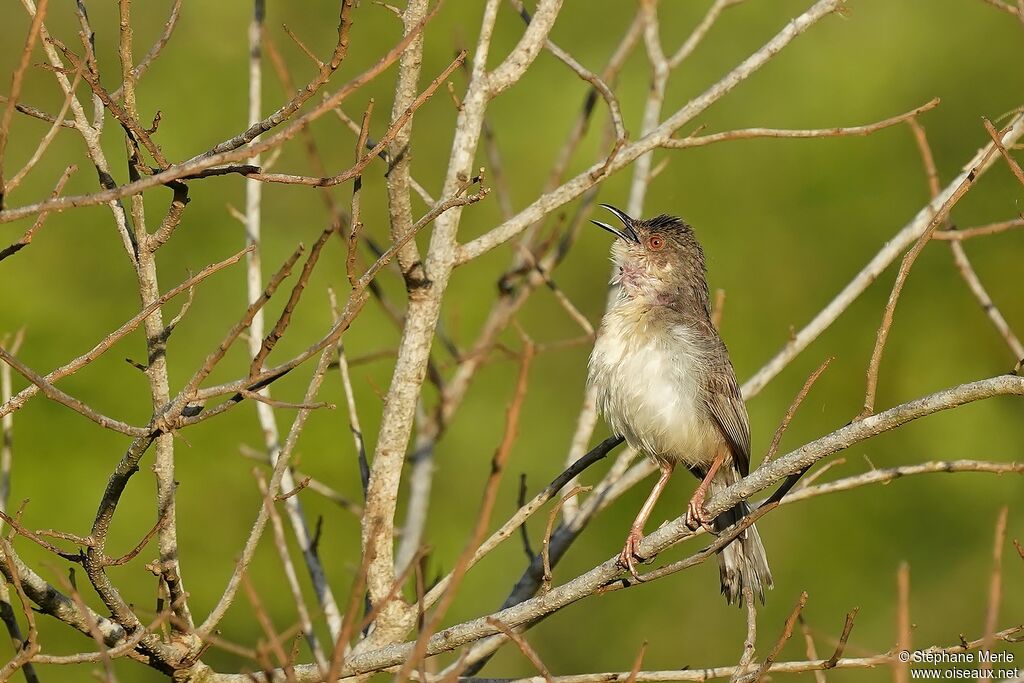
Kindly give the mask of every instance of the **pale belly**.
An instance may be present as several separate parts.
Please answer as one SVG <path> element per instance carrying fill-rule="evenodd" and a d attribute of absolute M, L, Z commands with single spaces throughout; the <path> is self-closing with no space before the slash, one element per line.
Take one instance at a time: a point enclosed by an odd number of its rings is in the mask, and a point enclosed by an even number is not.
<path fill-rule="evenodd" d="M 651 457 L 689 465 L 699 465 L 711 462 L 723 442 L 722 436 L 705 408 L 703 396 L 703 379 L 697 367 L 702 351 L 686 328 L 679 325 L 666 329 L 653 330 L 644 321 L 644 316 L 612 311 L 608 315 L 591 356 L 588 381 L 596 388 L 598 409 L 614 432 L 624 437 L 629 445 Z"/>

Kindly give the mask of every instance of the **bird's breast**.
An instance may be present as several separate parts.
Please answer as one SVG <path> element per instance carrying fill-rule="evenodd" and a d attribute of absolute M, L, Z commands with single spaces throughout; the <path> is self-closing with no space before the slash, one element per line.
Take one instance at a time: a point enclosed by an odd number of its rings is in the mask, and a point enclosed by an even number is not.
<path fill-rule="evenodd" d="M 596 388 L 598 408 L 613 431 L 623 436 L 630 445 L 652 457 L 694 465 L 711 461 L 722 440 L 705 407 L 703 359 L 705 347 L 698 335 L 684 324 L 669 322 L 658 308 L 624 298 L 612 306 L 606 314 L 590 360 L 588 381 Z"/>

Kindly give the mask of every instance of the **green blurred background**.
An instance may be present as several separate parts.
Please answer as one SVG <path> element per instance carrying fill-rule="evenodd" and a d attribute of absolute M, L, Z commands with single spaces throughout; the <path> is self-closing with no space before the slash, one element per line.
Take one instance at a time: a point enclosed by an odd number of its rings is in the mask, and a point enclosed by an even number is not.
<path fill-rule="evenodd" d="M 675 212 L 694 224 L 708 254 L 710 285 L 728 292 L 722 330 L 741 381 L 752 375 L 929 199 L 922 165 L 909 129 L 899 126 L 865 138 L 743 141 L 655 155 L 672 160 L 651 186 L 644 213 Z M 804 614 L 822 653 L 830 653 L 847 609 L 862 608 L 847 653 L 856 656 L 884 651 L 896 642 L 896 568 L 910 564 L 915 645 L 949 644 L 983 634 L 995 518 L 1010 504 L 1009 538 L 1022 538 L 1020 477 L 960 473 L 917 477 L 784 507 L 759 524 L 777 583 L 760 615 L 759 652 L 767 652 L 802 589 L 811 596 Z M 908 110 L 938 96 L 943 104 L 923 117 L 944 185 L 987 139 L 981 117 L 998 118 L 1024 101 L 1024 25 L 980 0 L 857 0 L 844 16 L 828 17 L 695 122 L 713 131 L 749 126 L 808 127 L 863 124 Z M 52 216 L 28 249 L 0 264 L 0 334 L 26 328 L 22 360 L 44 372 L 84 351 L 139 309 L 135 280 L 105 206 Z M 745 617 L 720 599 L 716 567 L 711 562 L 661 582 L 573 604 L 529 632 L 528 638 L 554 674 L 627 669 L 646 640 L 645 670 L 733 664 L 741 654 Z M 173 161 L 194 155 L 245 128 L 249 2 L 186 3 L 176 34 L 137 89 L 142 118 L 164 115 L 156 140 Z M 904 290 L 882 365 L 878 404 L 881 409 L 951 385 L 1007 372 L 1015 361 L 959 277 L 946 244 L 933 243 L 923 252 Z M 181 560 L 193 612 L 202 619 L 218 598 L 259 506 L 251 462 L 239 456 L 239 444 L 261 445 L 254 408 L 249 404 L 185 432 L 177 442 Z M 13 504 L 29 498 L 24 520 L 29 527 L 87 532 L 106 478 L 128 442 L 58 405 L 36 398 L 15 415 Z M 755 451 L 762 454 L 791 399 L 811 371 L 830 355 L 836 359 L 809 396 L 783 440 L 783 452 L 843 425 L 861 409 L 866 365 L 895 270 L 891 267 L 837 322 L 749 404 Z M 466 542 L 514 384 L 516 364 L 497 353 L 480 373 L 437 453 L 430 524 L 431 572 L 448 572 Z M 586 93 L 586 85 L 544 52 L 522 82 L 495 100 L 489 112 L 516 209 L 535 198 Z M 1024 454 L 1024 409 L 1019 398 L 999 398 L 931 417 L 852 448 L 829 477 L 936 459 L 1020 460 Z M 588 346 L 543 353 L 534 366 L 519 438 L 502 485 L 494 525 L 514 510 L 520 472 L 534 492 L 561 470 L 582 395 Z M 737 64 L 810 4 L 805 0 L 751 0 L 727 11 L 697 51 L 672 77 L 664 111 L 669 114 Z M 242 248 L 242 229 L 226 208 L 244 204 L 243 180 L 224 176 L 191 183 L 191 202 L 175 238 L 158 254 L 162 288 Z M 244 308 L 244 273 L 239 266 L 210 278 L 169 344 L 172 387 L 180 387 Z M 144 339 L 137 333 L 60 387 L 104 412 L 141 425 L 149 416 L 146 380 L 123 357 L 145 360 Z M 310 244 L 328 221 L 323 204 L 308 187 L 264 186 L 264 271 L 273 270 L 300 241 Z M 567 2 L 551 37 L 591 69 L 600 70 L 636 10 L 635 2 Z M 442 317 L 448 333 L 463 349 L 471 344 L 497 295 L 496 283 L 513 253 L 505 246 L 455 272 Z M 358 501 L 358 474 L 344 409 L 314 413 L 297 449 L 300 467 Z M 964 243 L 977 271 L 1012 327 L 1024 332 L 1023 232 L 1012 232 Z M 285 23 L 322 57 L 334 44 L 334 2 L 270 2 L 266 27 L 300 84 L 314 69 L 280 28 Z M 471 571 L 446 625 L 498 608 L 525 565 L 522 548 L 512 540 Z M 596 230 L 584 234 L 554 279 L 595 324 L 604 306 L 609 236 Z M 413 175 L 434 194 L 440 192 L 456 110 L 443 88 L 414 118 Z M 320 552 L 339 599 L 344 601 L 358 561 L 358 520 L 308 491 L 299 495 L 311 519 L 325 517 Z M 645 482 L 598 518 L 554 572 L 561 583 L 616 553 L 648 488 Z M 343 245 L 332 241 L 277 357 L 282 359 L 319 338 L 330 322 L 325 286 L 345 292 Z M 427 31 L 423 85 L 476 38 L 482 3 L 448 0 Z M 67 194 L 95 191 L 96 179 L 74 131 L 61 131 L 51 151 L 7 204 L 26 205 L 46 196 L 65 166 L 79 164 Z M 355 10 L 350 55 L 332 82 L 336 87 L 373 62 L 399 37 L 400 24 L 386 8 L 365 1 Z M 961 228 L 1020 214 L 1023 190 L 1000 160 L 953 212 Z M 155 522 L 149 455 L 121 503 L 112 531 L 111 552 L 129 549 Z M 361 418 L 372 447 L 393 360 L 388 356 L 352 368 Z M 252 576 L 279 629 L 296 619 L 273 547 L 263 542 Z M 518 319 L 541 343 L 577 336 L 578 330 L 546 290 L 539 290 Z M 344 339 L 351 358 L 395 349 L 399 332 L 372 303 Z M 117 3 L 90 2 L 104 84 L 117 88 Z M 642 46 L 627 63 L 616 91 L 635 139 L 650 76 Z M 707 0 L 665 1 L 659 9 L 666 52 L 678 46 L 707 9 Z M 355 137 L 332 116 L 312 125 L 331 174 L 351 165 Z M 11 74 L 29 22 L 18 3 L 8 0 L 0 10 L 0 73 Z M 140 566 L 155 552 L 150 547 L 134 564 L 110 571 L 130 602 L 153 611 L 155 580 Z M 1022 622 L 1024 565 L 1011 547 L 1006 552 L 1001 627 Z M 357 119 L 371 96 L 376 100 L 372 136 L 386 128 L 395 69 L 349 99 L 347 113 Z M 382 163 L 365 175 L 364 222 L 380 241 L 388 234 Z M 8 178 L 27 158 L 48 126 L 18 114 L 5 162 Z M 170 2 L 135 3 L 136 59 L 160 33 Z M 21 99 L 52 113 L 63 101 L 52 74 L 33 67 Z M 248 605 L 240 599 L 223 623 L 222 636 L 251 646 L 262 635 Z M 465 210 L 459 236 L 464 242 L 499 223 L 500 214 L 493 196 Z M 39 619 L 45 652 L 71 652 L 90 645 L 50 618 Z M 656 521 L 680 515 L 695 481 L 679 475 L 655 512 Z M 79 46 L 72 6 L 54 2 L 46 23 L 68 46 Z M 523 33 L 522 22 L 505 6 L 491 54 L 495 64 Z M 507 646 L 483 672 L 494 677 L 535 673 L 517 650 Z M 67 575 L 64 563 L 19 540 L 22 556 L 53 582 Z M 118 182 L 127 180 L 121 132 L 109 116 L 104 144 Z M 573 165 L 577 172 L 595 159 L 606 115 L 602 105 Z M 299 400 L 312 368 L 306 366 L 275 385 L 275 397 Z M 288 144 L 273 170 L 309 173 L 301 142 Z M 604 182 L 598 199 L 625 206 L 629 168 Z M 160 188 L 145 195 L 151 229 L 164 214 L 170 193 Z M 242 344 L 209 381 L 232 379 L 246 366 Z M 288 99 L 267 65 L 264 111 Z M 89 669 L 41 670 L 45 680 L 92 681 Z M 880 680 L 891 674 L 882 670 L 829 673 L 833 681 Z M 238 670 L 245 662 L 213 649 L 205 659 L 219 670 Z M 122 680 L 160 680 L 156 675 L 129 662 L 118 667 Z M 340 383 L 332 373 L 321 396 L 344 407 Z M 29 222 L 0 225 L 0 244 L 15 241 Z M 399 277 L 389 272 L 380 279 L 394 300 L 403 301 Z M 805 646 L 796 637 L 781 657 L 802 660 Z M 544 514 L 528 524 L 535 548 L 541 543 Z M 593 484 L 608 467 L 600 463 L 583 478 Z M 674 560 L 698 548 L 694 544 L 665 553 Z M 347 205 L 351 186 L 341 186 L 333 195 Z M 451 361 L 439 347 L 433 356 L 447 368 Z M 290 426 L 291 412 L 279 412 L 282 431 Z M 464 74 L 455 74 L 455 93 L 464 92 Z"/>

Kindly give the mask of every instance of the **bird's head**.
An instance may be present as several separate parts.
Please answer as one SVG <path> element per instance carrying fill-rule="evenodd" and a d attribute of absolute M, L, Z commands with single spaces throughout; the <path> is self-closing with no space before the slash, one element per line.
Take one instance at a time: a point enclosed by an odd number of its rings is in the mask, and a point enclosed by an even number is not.
<path fill-rule="evenodd" d="M 612 259 L 617 267 L 612 283 L 622 285 L 628 296 L 652 294 L 657 296 L 668 295 L 684 286 L 704 282 L 705 268 L 703 252 L 695 237 L 692 227 L 676 217 L 663 214 L 647 220 L 635 219 L 612 205 L 600 205 L 614 214 L 624 226 L 620 229 L 600 221 L 592 220 L 594 224 L 610 232 L 617 237 L 612 247 Z"/>

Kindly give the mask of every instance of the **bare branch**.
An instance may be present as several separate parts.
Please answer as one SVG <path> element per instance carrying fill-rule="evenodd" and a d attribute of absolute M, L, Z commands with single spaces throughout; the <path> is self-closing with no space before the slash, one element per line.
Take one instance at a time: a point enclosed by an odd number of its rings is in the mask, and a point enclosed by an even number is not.
<path fill-rule="evenodd" d="M 3 163 L 13 115 L 24 81 L 24 76 L 29 64 L 32 52 L 43 28 L 43 22 L 48 6 L 48 0 L 40 0 L 33 16 L 18 63 L 13 74 L 10 94 L 7 99 L 3 113 L 0 117 L 0 210 L 4 209 L 4 201 L 7 190 L 3 170 Z"/>
<path fill-rule="evenodd" d="M 989 583 L 989 592 L 985 620 L 985 630 L 982 647 L 991 650 L 995 643 L 998 617 L 1002 598 L 1002 563 L 1003 551 L 1006 541 L 1006 536 L 1008 513 L 1008 506 L 1003 506 L 999 513 L 995 524 L 993 548 L 993 564 L 991 576 Z M 980 666 L 984 670 L 991 670 L 991 662 L 987 661 Z"/>
<path fill-rule="evenodd" d="M 792 635 L 795 624 L 803 609 L 806 604 L 808 596 L 805 590 L 801 594 L 795 607 L 786 620 L 783 630 L 775 644 L 766 657 L 764 661 L 748 680 L 752 683 L 757 683 L 768 671 L 777 658 L 785 644 Z"/>
<path fill-rule="evenodd" d="M 833 358 L 828 358 L 810 375 L 799 392 L 794 398 L 782 421 L 777 429 L 764 458 L 765 462 L 769 461 L 775 455 L 781 439 L 789 425 L 796 411 L 805 398 L 816 381 L 832 362 Z"/>
<path fill-rule="evenodd" d="M 902 561 L 897 572 L 898 601 L 897 606 L 897 648 L 909 652 L 912 646 L 912 628 L 909 609 L 910 579 L 910 569 L 908 563 Z M 906 683 L 909 679 L 909 664 L 893 659 L 893 675 L 895 683 Z"/>
<path fill-rule="evenodd" d="M 270 515 L 268 508 L 269 502 L 279 492 L 299 435 L 310 412 L 308 409 L 300 409 L 293 421 L 292 426 L 281 448 L 267 487 L 267 492 L 231 577 L 224 592 L 211 612 L 197 630 L 201 634 L 210 634 L 222 619 L 233 601 L 242 577 L 251 561 Z M 313 403 L 329 364 L 330 353 L 324 350 L 314 371 L 307 390 L 304 403 Z"/>
<path fill-rule="evenodd" d="M 623 442 L 622 437 L 615 436 L 606 439 L 564 471 L 530 501 L 524 505 L 494 533 L 478 547 L 467 568 L 471 568 L 488 553 L 509 537 L 531 516 L 571 481 L 588 467 L 602 459 L 612 450 Z M 443 594 L 451 580 L 451 574 L 441 579 L 424 597 L 424 603 L 428 609 Z"/>
<path fill-rule="evenodd" d="M 829 660 L 806 660 L 774 663 L 767 673 L 807 673 L 827 668 L 848 669 L 872 669 L 893 663 L 893 655 L 887 651 L 873 656 L 852 658 L 840 658 L 832 667 L 824 667 Z M 722 678 L 730 678 L 742 672 L 738 665 L 706 668 L 690 668 L 678 670 L 638 671 L 632 676 L 637 683 L 698 682 Z M 552 683 L 601 683 L 618 680 L 629 680 L 631 671 L 602 672 L 552 677 Z M 542 676 L 526 678 L 479 678 L 467 677 L 460 679 L 464 683 L 547 683 Z M 952 654 L 978 650 L 982 645 L 982 639 L 977 639 L 966 643 L 949 646 L 934 646 L 928 650 L 936 654 L 948 653 Z M 1002 630 L 996 634 L 999 641 L 1012 642 L 1024 629 L 1017 626 Z M 236 680 L 241 683 L 242 679 L 225 678 L 223 683 L 232 683 Z M 438 682 L 440 678 L 434 677 L 430 683 Z"/>
<path fill-rule="evenodd" d="M 250 249 L 246 249 L 224 260 L 206 267 L 198 273 L 167 292 L 113 332 L 106 336 L 88 352 L 63 365 L 47 374 L 43 379 L 50 383 L 54 383 L 76 372 L 92 362 L 133 331 L 150 315 L 158 308 L 183 292 L 188 291 L 215 273 L 238 262 Z M 38 386 L 28 387 L 0 405 L 0 417 L 9 414 L 18 409 L 30 398 L 40 391 Z"/>
<path fill-rule="evenodd" d="M 36 232 L 41 228 L 49 214 L 48 212 L 43 212 L 37 218 L 33 224 L 22 236 L 18 241 L 0 251 L 0 261 L 16 253 L 30 244 Z M 62 191 L 64 186 L 72 174 L 77 170 L 77 166 L 71 165 L 64 172 L 60 178 L 51 194 L 51 197 L 58 197 Z M 16 176 L 9 185 L 8 189 L 14 188 Z"/>
<path fill-rule="evenodd" d="M 0 223 L 8 222 L 44 211 L 62 211 L 70 208 L 108 203 L 172 181 L 197 177 L 207 171 L 215 171 L 220 166 L 247 159 L 263 151 L 276 147 L 295 136 L 299 131 L 335 107 L 397 60 L 407 43 L 415 37 L 415 33 L 410 33 L 375 64 L 370 67 L 306 114 L 293 120 L 291 124 L 272 136 L 239 148 L 226 143 L 228 150 L 200 155 L 182 163 L 173 165 L 159 172 L 125 184 L 87 195 L 69 196 L 8 210 L 0 211 Z M 372 157 L 334 178 L 346 176 L 351 180 Z M 254 172 L 248 167 L 238 167 L 229 170 L 251 176 Z"/>
<path fill-rule="evenodd" d="M 276 174 L 259 172 L 246 174 L 247 178 L 267 182 L 306 185 L 320 187 L 330 187 L 353 179 L 380 153 L 391 140 L 409 121 L 416 110 L 432 96 L 436 89 L 454 70 L 460 66 L 466 55 L 463 50 L 428 86 L 392 124 L 373 149 L 365 155 L 352 167 L 336 175 L 328 177 L 316 177 L 285 174 Z"/>
<path fill-rule="evenodd" d="M 541 196 L 511 219 L 460 247 L 457 262 L 465 263 L 502 244 L 554 209 L 579 196 L 602 177 L 592 175 L 600 171 L 606 175 L 625 167 L 643 154 L 660 146 L 677 130 L 697 116 L 755 72 L 802 33 L 842 5 L 841 0 L 819 0 L 810 8 L 788 24 L 773 38 L 709 89 L 663 121 L 654 131 L 623 147 L 609 164 L 602 162 L 593 165 L 556 189 Z"/>
<path fill-rule="evenodd" d="M 139 63 L 132 68 L 132 80 L 137 83 L 148 69 L 151 64 L 158 58 L 164 47 L 170 39 L 179 18 L 182 0 L 175 0 L 168 19 L 165 23 L 163 32 L 154 44 Z M 112 94 L 116 100 L 120 96 L 120 91 L 116 91 Z"/>
<path fill-rule="evenodd" d="M 616 140 L 623 142 L 628 138 L 618 101 L 613 92 L 600 76 L 588 70 L 567 52 L 561 48 L 549 39 L 544 39 L 544 48 L 567 66 L 579 77 L 592 85 L 605 101 L 609 110 L 609 115 L 615 130 Z M 521 0 L 510 0 L 513 6 L 529 26 L 533 18 L 526 9 Z"/>
<path fill-rule="evenodd" d="M 77 412 L 101 426 L 134 437 L 141 437 L 147 435 L 150 430 L 144 427 L 136 427 L 102 414 L 52 385 L 46 378 L 39 375 L 12 355 L 5 349 L 0 346 L 0 359 L 6 363 L 39 389 L 47 397 Z"/>
<path fill-rule="evenodd" d="M 986 314 L 1010 348 L 1015 360 L 1024 359 L 1024 347 L 1013 333 L 1004 317 L 992 301 L 971 264 L 961 243 L 954 240 L 949 243 L 957 269 Z M 939 193 L 940 183 L 932 152 L 924 128 L 913 119 L 908 122 L 913 133 L 920 152 L 927 176 L 930 193 L 933 198 Z M 956 233 L 947 215 L 944 225 L 945 230 L 933 232 L 933 237 L 943 233 Z M 986 127 L 992 135 L 991 124 L 986 121 Z M 996 138 L 993 143 L 999 143 Z"/>
<path fill-rule="evenodd" d="M 976 400 L 998 395 L 1024 395 L 1024 378 L 1005 375 L 944 390 L 857 421 L 773 460 L 713 498 L 705 505 L 709 515 L 716 515 L 769 486 L 833 453 L 912 420 Z M 555 611 L 606 588 L 622 571 L 616 556 L 547 593 L 499 611 L 491 615 L 513 628 Z M 426 649 L 428 655 L 450 650 L 498 632 L 483 617 L 445 629 L 431 638 Z M 412 642 L 381 647 L 349 658 L 343 671 L 346 675 L 375 670 L 405 662 L 413 648 Z M 639 551 L 650 558 L 665 548 L 693 535 L 682 516 L 667 523 L 646 537 Z"/>
<path fill-rule="evenodd" d="M 697 147 L 725 141 L 758 138 L 818 138 L 856 136 L 864 136 L 915 119 L 921 114 L 937 107 L 940 102 L 939 98 L 934 98 L 925 104 L 905 113 L 862 126 L 809 129 L 750 128 L 700 136 L 696 137 L 692 136 L 680 139 L 671 138 L 662 145 L 667 148 L 684 148 Z"/>
<path fill-rule="evenodd" d="M 549 671 L 534 649 L 532 648 L 523 636 L 517 633 L 512 629 L 506 626 L 496 619 L 490 619 L 490 623 L 515 643 L 520 650 L 540 673 L 543 678 L 547 683 L 551 683 L 553 679 Z"/>
<path fill-rule="evenodd" d="M 447 586 L 428 622 L 423 627 L 413 649 L 412 654 L 398 674 L 399 683 L 407 678 L 414 664 L 424 658 L 430 637 L 453 601 L 458 586 L 468 570 L 471 561 L 482 541 L 494 507 L 502 476 L 513 445 L 518 435 L 519 420 L 528 385 L 529 372 L 535 351 L 531 343 L 527 342 L 524 348 L 518 377 L 513 397 L 508 409 L 503 437 L 491 462 L 491 472 L 485 485 L 481 508 L 468 543 L 457 561 Z"/>
<path fill-rule="evenodd" d="M 62 125 L 65 116 L 71 104 L 73 91 L 77 88 L 81 75 L 80 70 L 75 73 L 70 92 L 66 95 L 63 103 L 50 128 L 40 141 L 32 155 L 24 165 L 7 184 L 6 190 L 8 194 L 16 188 L 43 156 L 55 138 Z M 51 198 L 58 196 L 60 192 L 55 192 Z M 41 217 L 47 215 L 43 213 Z"/>
<path fill-rule="evenodd" d="M 825 669 L 835 668 L 842 657 L 850 635 L 852 631 L 856 617 L 860 608 L 855 608 L 847 613 L 841 635 L 832 656 L 825 662 Z"/>
<path fill-rule="evenodd" d="M 934 233 L 932 239 L 938 240 L 959 241 L 995 234 L 1019 228 L 1024 227 L 1024 218 L 1011 219 L 1013 220 L 999 222 L 971 228 L 952 230 L 939 230 Z"/>
<path fill-rule="evenodd" d="M 1014 6 L 1003 0 L 981 0 L 990 5 L 1019 18 L 1024 18 L 1024 14 L 1019 8 Z"/>
<path fill-rule="evenodd" d="M 1024 474 L 1024 463 L 1018 462 L 1005 463 L 970 460 L 943 460 L 886 468 L 873 468 L 868 472 L 813 486 L 805 486 L 787 494 L 781 503 L 790 504 L 812 497 L 834 493 L 873 484 L 882 484 L 908 476 L 931 473 L 981 472 L 999 474 Z"/>
<path fill-rule="evenodd" d="M 979 150 L 965 166 L 963 171 L 931 202 L 916 214 L 914 218 L 889 240 L 875 256 L 832 301 L 827 304 L 812 320 L 793 336 L 787 344 L 751 378 L 742 387 L 742 393 L 747 400 L 755 395 L 793 359 L 836 320 L 896 258 L 905 249 L 911 245 L 933 225 L 933 219 L 943 205 L 965 182 L 970 175 L 974 180 L 992 166 L 994 145 L 989 144 Z M 1024 114 L 1017 114 L 1002 139 L 1003 146 L 1015 143 L 1024 133 Z"/>
<path fill-rule="evenodd" d="M 874 411 L 879 369 L 882 354 L 893 320 L 895 308 L 905 282 L 914 263 L 933 233 L 955 205 L 971 188 L 977 176 L 976 169 L 971 168 L 955 188 L 938 208 L 928 225 L 902 260 L 877 332 L 876 340 L 867 371 L 867 386 L 863 409 L 858 417 L 863 418 Z M 990 145 L 988 154 L 980 160 L 980 166 L 984 166 L 994 149 Z M 998 146 L 997 139 L 993 145 Z"/>
<path fill-rule="evenodd" d="M 1007 152 L 1006 145 L 1001 138 L 1005 131 L 997 131 L 991 122 L 987 118 L 983 120 L 984 125 L 994 144 L 1006 162 L 1013 174 L 1022 185 L 1024 185 L 1024 171 L 1014 158 Z"/>

